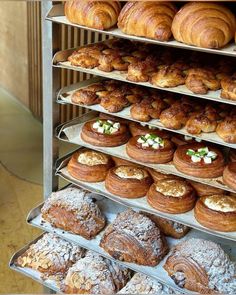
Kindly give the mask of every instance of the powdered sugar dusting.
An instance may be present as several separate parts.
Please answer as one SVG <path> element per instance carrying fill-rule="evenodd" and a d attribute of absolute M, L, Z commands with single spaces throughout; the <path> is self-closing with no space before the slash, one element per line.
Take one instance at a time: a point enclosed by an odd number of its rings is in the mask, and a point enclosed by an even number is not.
<path fill-rule="evenodd" d="M 218 292 L 228 294 L 236 294 L 236 263 L 231 261 L 228 256 L 219 245 L 213 242 L 205 240 L 200 239 L 192 238 L 177 245 L 174 250 L 178 255 L 193 259 L 195 261 L 205 270 L 208 276 L 209 282 L 209 288 Z"/>

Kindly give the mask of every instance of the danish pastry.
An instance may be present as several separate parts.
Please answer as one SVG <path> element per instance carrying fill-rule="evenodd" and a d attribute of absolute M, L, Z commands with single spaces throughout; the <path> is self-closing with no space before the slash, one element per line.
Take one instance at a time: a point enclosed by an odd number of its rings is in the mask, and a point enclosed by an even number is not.
<path fill-rule="evenodd" d="M 96 83 L 89 86 L 78 90 L 73 93 L 71 99 L 72 102 L 77 104 L 88 105 L 92 105 L 100 103 L 100 97 L 98 94 L 99 92 L 104 91 L 104 86 L 100 83 Z"/>
<path fill-rule="evenodd" d="M 115 91 L 110 94 L 110 92 L 108 95 L 101 98 L 100 105 L 106 110 L 111 113 L 115 113 L 119 112 L 129 105 L 130 104 L 125 95 L 115 95 Z"/>
<path fill-rule="evenodd" d="M 173 214 L 177 214 L 186 212 L 190 211 L 194 207 L 196 199 L 195 191 L 186 181 L 178 179 L 170 179 L 166 179 L 160 180 L 152 185 L 149 190 L 147 194 L 147 200 L 150 205 L 154 208 L 160 211 Z"/>
<path fill-rule="evenodd" d="M 158 294 L 162 295 L 169 294 L 175 294 L 175 291 L 169 287 L 163 284 L 156 280 L 152 279 L 152 278 L 140 273 L 135 273 L 134 275 L 124 288 L 120 290 L 117 294 Z"/>
<path fill-rule="evenodd" d="M 150 83 L 156 86 L 164 88 L 175 87 L 176 87 L 185 83 L 185 77 L 182 71 L 177 68 L 175 68 L 171 66 L 164 66 L 156 73 L 151 74 Z"/>
<path fill-rule="evenodd" d="M 153 221 L 165 236 L 169 236 L 174 238 L 179 239 L 183 237 L 187 234 L 190 229 L 189 227 L 177 222 L 160 217 L 156 215 L 147 213 L 142 213 L 145 215 Z"/>
<path fill-rule="evenodd" d="M 92 198 L 90 193 L 77 188 L 69 188 L 53 193 L 51 195 L 45 202 L 41 210 L 42 218 L 50 223 L 55 227 L 77 234 L 87 239 L 90 239 L 94 237 L 104 228 L 105 224 L 105 218 L 101 212 L 99 208 Z"/>
<path fill-rule="evenodd" d="M 113 147 L 125 144 L 129 139 L 130 135 L 128 129 L 128 127 L 124 124 L 117 122 L 109 120 L 104 120 L 98 119 L 100 120 L 95 120 L 89 121 L 84 124 L 82 128 L 81 135 L 82 140 L 92 145 L 99 146 L 109 147 Z"/>
<path fill-rule="evenodd" d="M 222 121 L 219 123 L 216 129 L 216 132 L 220 138 L 222 138 L 224 142 L 236 144 L 236 116 L 233 117 L 227 117 Z"/>
<path fill-rule="evenodd" d="M 146 61 L 138 61 L 134 63 L 131 63 L 128 67 L 128 71 L 126 79 L 133 82 L 147 82 L 149 79 L 150 74 L 154 72 L 155 71 L 155 67 L 153 64 Z"/>
<path fill-rule="evenodd" d="M 180 146 L 176 150 L 174 155 L 173 162 L 177 170 L 188 175 L 189 175 L 201 178 L 212 178 L 222 176 L 225 164 L 224 156 L 220 150 L 215 147 L 211 146 L 207 146 L 203 143 L 194 143 L 192 144 L 188 144 Z"/>
<path fill-rule="evenodd" d="M 202 294 L 214 293 L 227 294 L 235 294 L 236 290 L 236 271 L 235 262 L 232 262 L 229 257 L 219 245 L 211 241 L 201 239 L 193 238 L 184 241 L 176 245 L 167 259 L 164 268 L 168 273 L 168 274 L 178 286 Z"/>
<path fill-rule="evenodd" d="M 202 197 L 198 200 L 194 209 L 194 214 L 197 221 L 204 226 L 211 229 L 224 232 L 229 232 L 236 231 L 236 197 L 232 196 L 224 195 L 212 195 L 210 196 L 206 196 Z"/>
<path fill-rule="evenodd" d="M 236 73 L 230 77 L 225 77 L 225 78 L 221 80 L 221 88 L 222 86 L 221 97 L 223 98 L 232 100 L 236 100 Z"/>
<path fill-rule="evenodd" d="M 201 141 L 201 139 L 195 138 L 195 139 L 192 137 L 188 135 L 174 134 L 173 135 L 171 138 L 171 140 L 176 146 L 183 145 L 190 143 L 194 143 L 195 141 L 199 140 L 200 143 Z"/>
<path fill-rule="evenodd" d="M 232 162 L 236 162 L 236 150 L 234 149 L 230 149 L 229 156 L 229 160 Z"/>
<path fill-rule="evenodd" d="M 175 179 L 173 178 L 177 179 L 179 179 L 181 178 L 175 175 L 163 173 L 158 171 L 151 168 L 146 168 L 152 177 L 155 183 L 156 182 L 160 180 L 170 178 Z"/>
<path fill-rule="evenodd" d="M 196 113 L 191 116 L 190 117 L 186 123 L 186 126 L 185 126 L 188 133 L 193 134 L 199 134 L 203 132 L 208 133 L 214 132 L 216 130 L 217 126 L 217 122 L 215 118 L 214 119 L 214 115 L 212 119 L 212 114 L 207 113 L 209 112 L 201 111 L 203 112 Z"/>
<path fill-rule="evenodd" d="M 105 180 L 105 186 L 108 191 L 113 194 L 121 197 L 128 198 L 139 198 L 145 196 L 152 182 L 152 178 L 146 170 L 140 167 L 134 166 L 120 165 L 122 166 L 117 166 L 109 170 L 109 172 Z"/>
<path fill-rule="evenodd" d="M 167 253 L 168 249 L 167 242 L 156 225 L 147 217 L 139 213 L 132 210 L 127 210 L 118 214 L 116 218 L 106 229 L 99 245 L 114 258 L 120 260 L 120 261 L 131 262 L 141 265 L 152 266 L 156 266 Z"/>
<path fill-rule="evenodd" d="M 130 122 L 129 126 L 130 132 L 133 137 L 138 136 L 146 135 L 147 133 L 151 133 L 156 135 L 162 138 L 170 138 L 170 133 L 164 130 L 161 130 L 156 127 L 141 123 L 131 122 Z"/>
<path fill-rule="evenodd" d="M 224 190 L 204 184 L 197 182 L 193 181 L 189 181 L 189 182 L 195 190 L 197 194 L 198 197 L 208 196 L 215 195 L 223 194 L 224 192 Z"/>
<path fill-rule="evenodd" d="M 73 154 L 67 166 L 67 169 L 70 175 L 79 180 L 87 182 L 100 182 L 105 180 L 107 174 L 109 169 L 113 166 L 113 162 L 110 156 L 104 154 L 100 152 L 94 151 L 87 149 L 82 149 Z"/>
<path fill-rule="evenodd" d="M 225 184 L 231 188 L 236 191 L 236 162 L 232 162 L 228 164 L 224 170 L 223 175 L 223 180 Z"/>
<path fill-rule="evenodd" d="M 166 163 L 172 160 L 174 152 L 174 144 L 168 139 L 164 139 L 154 134 L 147 134 L 145 135 L 132 137 L 129 141 L 126 146 L 126 151 L 129 157 L 141 162 L 149 163 L 153 163 L 157 164 Z"/>
<path fill-rule="evenodd" d="M 17 265 L 21 267 L 28 267 L 38 271 L 42 273 L 42 278 L 46 279 L 52 276 L 56 276 L 63 278 L 66 274 L 67 270 L 79 259 L 84 255 L 84 250 L 78 246 L 72 244 L 60 238 L 55 235 L 50 233 L 45 233 L 36 243 L 31 245 L 16 261 Z"/>
<path fill-rule="evenodd" d="M 69 270 L 64 281 L 61 286 L 62 293 L 71 294 L 114 294 L 122 288 L 123 288 L 130 278 L 131 277 L 131 273 L 128 269 L 121 266 L 116 263 L 101 256 L 91 251 L 87 251 L 85 257 L 76 262 Z"/>

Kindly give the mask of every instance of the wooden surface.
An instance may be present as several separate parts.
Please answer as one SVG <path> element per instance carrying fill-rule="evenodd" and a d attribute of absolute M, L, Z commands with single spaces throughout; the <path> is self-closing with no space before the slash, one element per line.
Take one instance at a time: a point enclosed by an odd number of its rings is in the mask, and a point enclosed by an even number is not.
<path fill-rule="evenodd" d="M 0 85 L 6 89 L 27 106 L 29 105 L 28 84 L 28 52 L 27 29 L 27 1 L 0 1 L 0 34 L 1 38 L 0 45 Z"/>
<path fill-rule="evenodd" d="M 0 248 L 0 293 L 30 293 L 34 294 L 43 292 L 42 286 L 30 279 L 9 269 L 8 264 L 12 254 L 38 235 L 40 234 L 40 231 L 26 224 L 25 220 L 29 210 L 42 201 L 42 187 L 22 180 L 9 173 L 0 163 L 0 239 L 1 243 Z"/>

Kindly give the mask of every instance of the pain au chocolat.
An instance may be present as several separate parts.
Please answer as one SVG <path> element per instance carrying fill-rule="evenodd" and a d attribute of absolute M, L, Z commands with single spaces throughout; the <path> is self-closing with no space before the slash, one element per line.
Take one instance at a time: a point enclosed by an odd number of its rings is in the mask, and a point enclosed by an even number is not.
<path fill-rule="evenodd" d="M 203 143 L 194 143 L 190 144 L 183 145 L 178 147 L 174 155 L 173 162 L 177 170 L 188 175 L 189 175 L 201 178 L 212 178 L 222 176 L 225 165 L 225 160 L 223 155 L 221 151 L 217 148 L 213 146 L 207 146 Z"/>
<path fill-rule="evenodd" d="M 79 180 L 87 182 L 99 182 L 104 181 L 109 170 L 114 164 L 110 156 L 104 154 L 100 152 L 94 151 L 87 149 L 83 149 L 74 153 L 71 158 L 68 164 L 67 169 L 70 175 Z"/>
<path fill-rule="evenodd" d="M 223 175 L 223 180 L 225 184 L 231 188 L 236 191 L 236 162 L 232 162 L 228 164 L 224 170 Z"/>
<path fill-rule="evenodd" d="M 151 177 L 147 171 L 143 168 L 137 166 L 131 165 L 129 166 L 125 165 L 120 165 L 122 166 L 117 166 L 109 170 L 108 174 L 105 180 L 105 186 L 108 191 L 113 194 L 121 197 L 128 198 L 137 198 L 144 197 L 153 181 Z"/>
<path fill-rule="evenodd" d="M 157 226 L 147 217 L 139 213 L 132 210 L 126 210 L 126 211 L 119 213 L 114 221 L 108 225 L 102 238 L 100 244 L 101 247 L 114 258 L 120 260 L 120 261 L 131 262 L 141 265 L 152 266 L 156 266 L 167 253 L 168 252 L 168 248 L 166 240 Z"/>
<path fill-rule="evenodd" d="M 125 144 L 129 139 L 130 136 L 128 128 L 125 124 L 120 123 L 117 121 L 106 120 L 98 119 L 99 120 L 94 120 L 86 122 L 83 126 L 82 128 L 81 135 L 82 140 L 92 145 L 97 146 L 109 147 L 113 147 Z"/>
<path fill-rule="evenodd" d="M 106 222 L 105 218 L 100 210 L 100 209 L 92 197 L 91 193 L 85 191 L 81 189 L 73 187 L 68 188 L 57 192 L 52 193 L 50 197 L 46 200 L 41 210 L 42 218 L 47 221 L 53 226 L 79 235 L 87 239 L 91 239 L 97 235 L 104 227 Z"/>
<path fill-rule="evenodd" d="M 174 144 L 170 140 L 166 138 L 162 138 L 157 135 L 153 134 L 144 135 L 132 137 L 129 141 L 126 146 L 126 151 L 129 156 L 134 159 L 141 162 L 152 163 L 160 164 L 161 163 L 166 163 L 172 160 L 174 152 Z"/>
<path fill-rule="evenodd" d="M 150 205 L 154 208 L 160 211 L 173 214 L 177 214 L 186 212 L 192 210 L 195 204 L 196 198 L 194 189 L 186 181 L 179 179 L 174 179 L 169 178 L 163 179 L 158 181 L 151 186 L 147 194 L 147 200 Z"/>
<path fill-rule="evenodd" d="M 197 221 L 202 225 L 208 228 L 219 231 L 228 232 L 236 231 L 236 197 L 222 194 L 223 195 L 216 195 L 206 196 L 202 197 L 198 200 L 194 209 L 194 214 Z"/>

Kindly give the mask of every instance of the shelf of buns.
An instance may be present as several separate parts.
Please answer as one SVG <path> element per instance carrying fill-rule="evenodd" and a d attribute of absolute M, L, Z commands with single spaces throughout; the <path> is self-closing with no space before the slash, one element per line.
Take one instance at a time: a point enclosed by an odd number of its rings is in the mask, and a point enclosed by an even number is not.
<path fill-rule="evenodd" d="M 52 278 L 48 279 L 42 278 L 42 273 L 38 271 L 28 267 L 22 267 L 20 266 L 16 263 L 18 258 L 29 249 L 30 246 L 35 243 L 42 238 L 43 234 L 38 237 L 32 241 L 27 244 L 19 250 L 13 254 L 9 262 L 9 268 L 13 270 L 30 278 L 53 291 L 60 294 L 60 289 L 56 280 Z"/>
<path fill-rule="evenodd" d="M 61 104 L 70 104 L 74 105 L 94 111 L 101 113 L 109 114 L 116 117 L 136 122 L 143 123 L 150 126 L 155 127 L 166 130 L 183 135 L 190 139 L 193 138 L 199 139 L 199 141 L 203 140 L 228 147 L 236 149 L 236 144 L 230 143 L 225 142 L 218 136 L 216 132 L 205 133 L 197 134 L 198 135 L 188 133 L 185 127 L 177 130 L 171 129 L 166 127 L 161 123 L 159 119 L 152 119 L 147 122 L 142 122 L 134 119 L 130 114 L 130 110 L 132 105 L 125 108 L 119 112 L 111 113 L 104 108 L 99 104 L 88 105 L 84 104 L 80 104 L 73 102 L 72 97 L 75 92 L 95 83 L 100 82 L 104 80 L 104 78 L 98 77 L 97 77 L 77 83 L 61 89 L 58 93 L 57 98 L 57 102 Z"/>
<path fill-rule="evenodd" d="M 111 259 L 124 266 L 137 272 L 142 273 L 154 278 L 175 290 L 182 293 L 184 289 L 179 288 L 169 276 L 163 267 L 168 256 L 168 254 L 161 261 L 158 265 L 154 267 L 135 264 L 117 260 L 112 257 L 100 247 L 100 243 L 101 239 L 104 234 L 105 230 L 104 229 L 92 239 L 88 240 L 77 234 L 72 233 L 59 228 L 56 228 L 42 218 L 41 210 L 43 203 L 30 212 L 27 219 L 28 223 L 34 226 L 44 230 L 50 233 L 54 233 L 55 234 L 63 239 L 78 245 L 86 249 L 96 252 L 102 256 Z M 197 231 L 192 228 L 182 239 L 177 239 L 166 237 L 168 245 L 171 248 L 182 241 L 192 238 L 198 237 L 197 238 L 210 240 L 218 244 L 224 249 L 226 253 L 230 254 L 231 258 L 236 255 L 235 250 L 231 241 L 227 240 L 214 236 L 210 236 L 206 233 Z M 116 217 L 118 213 L 122 212 L 126 210 L 125 206 L 106 199 L 104 197 L 94 194 L 93 198 L 97 200 L 96 202 L 99 207 L 101 211 L 105 216 L 108 224 L 112 223 Z M 193 293 L 186 290 L 188 294 Z"/>
<path fill-rule="evenodd" d="M 92 192 L 100 194 L 115 202 L 120 204 L 129 208 L 136 208 L 142 211 L 162 217 L 185 225 L 195 229 L 206 233 L 211 235 L 216 236 L 234 241 L 236 241 L 236 232 L 223 232 L 212 230 L 203 226 L 199 223 L 197 221 L 194 216 L 194 211 L 193 209 L 187 212 L 179 214 L 172 214 L 163 212 L 156 209 L 149 205 L 148 201 L 146 196 L 139 198 L 128 198 L 120 197 L 111 193 L 106 189 L 104 181 L 100 182 L 89 182 L 81 181 L 72 176 L 68 171 L 67 166 L 74 152 L 73 152 L 66 155 L 62 158 L 58 160 L 56 174 L 68 182 Z"/>
<path fill-rule="evenodd" d="M 126 151 L 126 144 L 114 147 L 109 147 L 95 146 L 84 141 L 81 137 L 81 131 L 86 121 L 90 121 L 98 117 L 97 112 L 90 112 L 80 117 L 59 126 L 56 131 L 57 135 L 57 138 L 63 141 L 86 147 L 91 149 L 96 150 L 115 157 L 121 158 L 128 161 L 143 165 L 143 166 L 151 168 L 160 172 L 176 175 L 184 178 L 198 182 L 221 189 L 230 192 L 235 193 L 235 191 L 224 184 L 222 176 L 215 178 L 201 178 L 189 175 L 181 172 L 176 169 L 172 161 L 164 164 L 155 164 L 143 162 L 138 161 L 129 157 Z"/>
<path fill-rule="evenodd" d="M 200 51 L 215 54 L 230 56 L 235 57 L 236 55 L 236 45 L 232 42 L 221 49 L 212 49 L 193 46 L 182 43 L 174 40 L 163 42 L 157 40 L 125 34 L 119 29 L 115 27 L 107 30 L 101 30 L 87 27 L 75 24 L 68 21 L 64 14 L 64 4 L 58 4 L 53 6 L 46 16 L 46 19 L 53 22 L 61 24 L 73 26 L 78 28 L 87 30 L 95 32 L 101 33 L 115 37 L 123 38 L 131 40 L 154 44 L 164 46 L 179 48 L 196 51 Z"/>
<path fill-rule="evenodd" d="M 236 105 L 236 101 L 228 99 L 221 98 L 220 93 L 221 95 L 221 90 L 213 91 L 208 91 L 208 93 L 203 95 L 194 93 L 188 89 L 185 85 L 181 85 L 176 87 L 167 87 L 169 88 L 159 87 L 154 85 L 149 82 L 136 82 L 127 80 L 127 72 L 123 71 L 114 70 L 111 72 L 107 72 L 100 70 L 96 67 L 91 69 L 79 66 L 73 66 L 69 60 L 68 62 L 68 57 L 76 50 L 80 48 L 79 46 L 78 48 L 74 48 L 61 51 L 59 51 L 54 55 L 53 60 L 53 66 L 55 67 L 77 71 L 98 76 L 125 82 L 152 88 L 170 92 L 178 94 L 185 95 L 208 100 L 235 105 Z"/>

